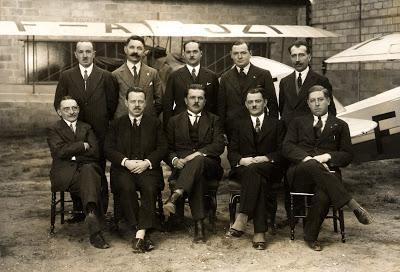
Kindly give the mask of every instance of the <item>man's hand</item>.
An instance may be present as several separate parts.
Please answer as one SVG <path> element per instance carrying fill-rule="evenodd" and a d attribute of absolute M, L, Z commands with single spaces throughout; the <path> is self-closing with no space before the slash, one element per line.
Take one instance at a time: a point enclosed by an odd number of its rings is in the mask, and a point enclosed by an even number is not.
<path fill-rule="evenodd" d="M 252 159 L 254 159 L 256 163 L 268 162 L 270 161 L 268 157 L 266 156 L 257 156 Z"/>
<path fill-rule="evenodd" d="M 197 151 L 189 155 L 184 158 L 185 162 L 191 161 L 193 159 L 198 156 L 203 156 L 203 154 L 201 152 Z"/>
<path fill-rule="evenodd" d="M 251 164 L 256 163 L 256 160 L 252 157 L 244 157 L 246 158 L 241 158 L 239 162 L 239 164 L 243 166 L 247 166 Z"/>
<path fill-rule="evenodd" d="M 150 167 L 150 163 L 149 165 L 148 161 L 142 160 L 135 160 L 134 162 L 134 166 L 132 170 L 130 170 L 132 173 L 139 174 L 143 172 L 149 168 Z"/>
<path fill-rule="evenodd" d="M 90 149 L 90 147 L 89 143 L 85 142 L 84 143 L 84 147 L 85 151 L 89 149 Z"/>
<path fill-rule="evenodd" d="M 312 159 L 315 159 L 313 157 L 309 156 L 305 157 L 302 161 L 302 162 L 306 162 Z"/>
<path fill-rule="evenodd" d="M 314 159 L 321 163 L 325 163 L 329 161 L 331 158 L 330 154 L 326 153 L 324 154 L 318 155 L 313 157 L 313 159 Z"/>
<path fill-rule="evenodd" d="M 185 159 L 181 159 L 177 158 L 179 159 L 175 159 L 173 163 L 173 166 L 178 169 L 182 169 L 185 165 L 186 164 L 186 160 Z"/>

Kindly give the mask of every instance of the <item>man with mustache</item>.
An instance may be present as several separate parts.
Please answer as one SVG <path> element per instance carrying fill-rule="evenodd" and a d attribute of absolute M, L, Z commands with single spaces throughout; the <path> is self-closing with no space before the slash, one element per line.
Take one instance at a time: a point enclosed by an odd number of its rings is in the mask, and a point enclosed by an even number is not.
<path fill-rule="evenodd" d="M 263 251 L 266 247 L 265 234 L 267 227 L 266 208 L 267 200 L 267 196 L 273 182 L 282 178 L 283 172 L 281 165 L 282 157 L 280 153 L 281 145 L 285 133 L 282 122 L 265 114 L 264 109 L 267 103 L 263 88 L 253 88 L 248 90 L 245 103 L 248 113 L 247 115 L 237 119 L 234 124 L 235 128 L 231 136 L 231 140 L 228 145 L 228 159 L 231 165 L 230 177 L 239 181 L 241 185 L 240 202 L 240 211 L 234 223 L 226 235 L 228 237 L 239 237 L 243 234 L 249 218 L 253 219 L 254 230 L 253 243 L 253 248 Z"/>
<path fill-rule="evenodd" d="M 57 109 L 63 96 L 70 96 L 76 100 L 80 108 L 79 120 L 83 121 L 91 125 L 98 140 L 100 153 L 100 164 L 104 172 L 106 163 L 103 152 L 103 147 L 105 135 L 110 121 L 113 117 L 118 103 L 118 85 L 111 73 L 98 67 L 94 63 L 95 52 L 92 41 L 80 41 L 76 43 L 75 56 L 79 63 L 78 65 L 61 73 L 59 81 L 56 89 L 54 101 L 54 108 Z M 107 212 L 108 200 L 108 186 L 105 174 L 103 174 L 102 183 L 102 203 L 104 212 Z M 72 194 L 75 210 L 82 209 L 79 198 Z M 85 218 L 78 214 L 68 221 L 72 223 L 81 221 Z"/>
<path fill-rule="evenodd" d="M 60 99 L 60 103 L 57 107 L 57 112 L 61 119 L 48 129 L 48 135 L 47 139 L 53 160 L 50 173 L 51 187 L 52 192 L 63 191 L 69 191 L 81 199 L 83 204 L 83 210 L 86 215 L 85 221 L 88 227 L 90 236 L 90 243 L 97 248 L 104 249 L 109 247 L 102 234 L 99 220 L 102 216 L 100 205 L 101 175 L 105 174 L 99 164 L 100 154 L 96 137 L 90 125 L 78 120 L 80 109 L 75 99 L 69 96 L 65 96 Z"/>
<path fill-rule="evenodd" d="M 206 239 L 203 221 L 205 217 L 204 202 L 204 194 L 207 188 L 207 180 L 214 179 L 220 180 L 223 170 L 220 164 L 220 156 L 224 150 L 224 142 L 223 129 L 218 117 L 204 109 L 206 101 L 204 86 L 197 84 L 191 84 L 185 94 L 185 102 L 187 106 L 187 110 L 176 115 L 170 118 L 167 128 L 167 134 L 169 150 L 169 156 L 165 161 L 170 165 L 173 170 L 172 174 L 176 179 L 176 189 L 171 195 L 164 206 L 164 212 L 167 217 L 177 209 L 175 209 L 177 200 L 187 195 L 195 225 L 193 242 L 205 242 Z"/>
<path fill-rule="evenodd" d="M 128 113 L 128 109 L 125 103 L 127 91 L 135 87 L 140 87 L 146 94 L 146 106 L 145 111 L 154 115 L 157 116 L 161 113 L 162 109 L 162 92 L 163 94 L 161 79 L 156 69 L 150 67 L 141 61 L 147 53 L 145 42 L 143 38 L 138 36 L 132 36 L 127 39 L 124 47 L 124 51 L 127 59 L 125 63 L 113 72 L 113 74 L 117 79 L 119 87 L 119 101 L 114 118 L 117 118 Z"/>
<path fill-rule="evenodd" d="M 207 102 L 205 106 L 206 110 L 216 114 L 217 110 L 217 97 L 219 85 L 218 78 L 216 74 L 201 65 L 200 63 L 202 56 L 201 45 L 199 41 L 191 40 L 184 43 L 183 47 L 184 51 L 183 54 L 186 61 L 186 65 L 170 74 L 168 79 L 165 92 L 163 99 L 163 112 L 164 126 L 166 127 L 171 116 L 175 115 L 186 110 L 186 105 L 184 101 L 185 96 L 184 95 L 189 85 L 195 83 L 203 85 L 205 89 Z"/>

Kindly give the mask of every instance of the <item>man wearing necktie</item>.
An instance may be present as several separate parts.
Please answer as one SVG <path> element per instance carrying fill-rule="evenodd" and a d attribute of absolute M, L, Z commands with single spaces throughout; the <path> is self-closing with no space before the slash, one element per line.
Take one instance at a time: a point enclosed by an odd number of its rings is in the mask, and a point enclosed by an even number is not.
<path fill-rule="evenodd" d="M 257 87 L 261 87 L 265 90 L 265 94 L 267 103 L 266 112 L 270 117 L 278 118 L 278 105 L 275 90 L 270 72 L 253 65 L 250 62 L 251 54 L 248 43 L 242 40 L 240 40 L 233 43 L 231 51 L 231 57 L 235 65 L 221 76 L 220 87 L 218 94 L 218 113 L 225 127 L 226 133 L 229 137 L 232 124 L 235 118 L 241 115 L 246 115 L 247 111 L 245 105 L 246 94 L 248 89 Z"/>
<path fill-rule="evenodd" d="M 309 213 L 305 219 L 304 232 L 304 238 L 307 244 L 311 249 L 319 251 L 321 247 L 317 239 L 321 225 L 327 214 L 331 204 L 337 209 L 347 206 L 352 210 L 360 223 L 365 224 L 371 224 L 372 216 L 356 202 L 345 188 L 340 179 L 340 167 L 345 167 L 350 163 L 353 157 L 350 133 L 347 123 L 335 117 L 328 109 L 330 102 L 329 90 L 322 86 L 316 85 L 309 89 L 307 103 L 310 109 L 311 113 L 294 119 L 290 124 L 283 143 L 282 154 L 292 163 L 286 173 L 291 191 L 298 192 L 313 193 Z M 329 170 L 335 170 L 334 174 Z"/>
<path fill-rule="evenodd" d="M 200 63 L 202 54 L 200 41 L 191 40 L 184 43 L 183 48 L 184 50 L 183 55 L 186 61 L 186 65 L 171 73 L 167 81 L 165 93 L 163 99 L 163 115 L 164 127 L 166 127 L 170 118 L 174 115 L 186 111 L 185 94 L 189 85 L 195 83 L 203 85 L 206 93 L 206 103 L 205 108 L 206 110 L 215 114 L 217 113 L 217 97 L 219 85 L 218 78 L 216 74 L 210 70 L 204 67 Z"/>
<path fill-rule="evenodd" d="M 63 96 L 70 96 L 76 100 L 80 108 L 79 120 L 83 121 L 91 125 L 98 140 L 101 158 L 100 161 L 101 167 L 105 170 L 105 161 L 103 149 L 105 135 L 109 125 L 109 121 L 113 118 L 118 102 L 118 86 L 117 82 L 111 73 L 98 67 L 93 63 L 95 55 L 95 51 L 92 42 L 86 41 L 81 41 L 76 43 L 75 56 L 79 63 L 78 65 L 61 73 L 59 81 L 56 89 L 54 101 L 54 107 L 56 110 Z M 102 180 L 103 209 L 106 213 L 108 204 L 108 186 L 105 174 L 104 173 Z M 73 223 L 85 219 L 78 214 L 68 221 Z M 79 200 L 73 196 L 75 210 L 81 209 Z"/>
<path fill-rule="evenodd" d="M 156 214 L 156 203 L 157 193 L 164 188 L 164 184 L 162 170 L 160 166 L 160 161 L 167 155 L 167 142 L 163 132 L 161 121 L 153 115 L 145 112 L 146 103 L 146 93 L 137 86 L 127 92 L 125 102 L 128 109 L 128 114 L 120 117 L 113 121 L 107 134 L 105 144 L 105 152 L 107 159 L 112 162 L 110 173 L 111 186 L 114 197 L 119 199 L 120 207 L 124 218 L 132 230 L 137 230 L 132 242 L 132 246 L 135 253 L 143 253 L 154 248 L 153 242 L 149 238 L 149 230 L 160 229 L 159 217 Z M 138 204 L 137 191 L 140 191 L 140 205 Z"/>
<path fill-rule="evenodd" d="M 61 119 L 48 129 L 48 142 L 53 160 L 50 173 L 51 187 L 52 192 L 63 191 L 69 191 L 81 199 L 83 211 L 86 216 L 85 221 L 88 227 L 90 236 L 90 242 L 94 247 L 104 249 L 109 247 L 102 234 L 101 230 L 100 221 L 102 214 L 100 203 L 101 176 L 103 172 L 99 164 L 100 154 L 96 137 L 90 125 L 78 120 L 79 112 L 79 107 L 75 99 L 69 96 L 64 96 L 61 100 L 57 108 L 57 112 Z"/>
<path fill-rule="evenodd" d="M 231 136 L 231 140 L 228 146 L 228 159 L 231 165 L 231 169 L 230 177 L 236 180 L 241 184 L 240 205 L 240 211 L 234 223 L 226 235 L 229 237 L 239 237 L 243 234 L 249 218 L 253 218 L 254 228 L 253 247 L 258 250 L 262 250 L 266 249 L 265 233 L 267 229 L 266 207 L 268 194 L 272 183 L 277 180 L 280 181 L 283 174 L 283 169 L 280 164 L 282 160 L 280 150 L 284 135 L 284 131 L 283 124 L 279 120 L 270 117 L 265 114 L 264 109 L 267 104 L 263 88 L 255 88 L 248 90 L 245 103 L 248 114 L 237 119 L 234 124 L 235 128 Z"/>
<path fill-rule="evenodd" d="M 162 95 L 163 93 L 161 80 L 157 70 L 147 65 L 142 61 L 147 53 L 146 46 L 144 38 L 137 36 L 132 36 L 127 39 L 124 47 L 124 51 L 126 55 L 126 62 L 114 71 L 113 74 L 117 79 L 119 87 L 119 94 L 118 105 L 114 117 L 116 119 L 128 113 L 128 109 L 125 103 L 126 98 L 126 94 L 131 88 L 138 87 L 143 89 L 146 94 L 146 105 L 145 112 L 158 116 L 162 110 Z"/>
<path fill-rule="evenodd" d="M 164 206 L 164 211 L 167 216 L 176 211 L 176 203 L 184 194 L 188 196 L 191 212 L 195 223 L 194 242 L 203 242 L 206 240 L 203 221 L 206 214 L 204 208 L 204 196 L 208 180 L 221 178 L 223 171 L 220 164 L 220 156 L 224 150 L 224 142 L 223 129 L 218 117 L 204 109 L 206 103 L 204 86 L 197 84 L 191 84 L 185 94 L 185 102 L 187 106 L 187 110 L 176 115 L 170 118 L 167 128 L 167 134 L 169 150 L 169 156 L 165 161 L 170 165 L 173 170 L 172 175 L 176 178 L 176 189 L 169 198 Z"/>

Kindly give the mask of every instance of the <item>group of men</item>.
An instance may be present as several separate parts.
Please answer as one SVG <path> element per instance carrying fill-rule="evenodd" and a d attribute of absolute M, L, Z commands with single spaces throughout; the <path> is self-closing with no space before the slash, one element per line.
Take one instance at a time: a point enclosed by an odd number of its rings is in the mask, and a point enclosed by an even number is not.
<path fill-rule="evenodd" d="M 69 191 L 74 201 L 74 208 L 83 210 L 84 215 L 73 220 L 87 222 L 91 244 L 98 248 L 109 248 L 102 234 L 100 223 L 108 205 L 108 185 L 105 176 L 105 160 L 111 161 L 110 180 L 111 189 L 124 219 L 135 234 L 132 244 L 134 252 L 141 253 L 154 249 L 155 245 L 149 237 L 149 231 L 159 228 L 160 224 L 156 211 L 157 196 L 164 186 L 163 174 L 160 164 L 163 159 L 171 168 L 176 184 L 164 206 L 164 214 L 168 216 L 175 213 L 177 200 L 188 197 L 194 224 L 194 242 L 206 242 L 204 222 L 206 215 L 204 199 L 208 180 L 221 178 L 223 171 L 220 158 L 228 138 L 228 159 L 231 165 L 231 177 L 241 183 L 241 197 L 239 214 L 227 233 L 226 237 L 241 237 L 250 218 L 254 222 L 253 248 L 261 250 L 266 248 L 265 233 L 267 228 L 266 207 L 272 183 L 286 177 L 289 190 L 315 192 L 305 227 L 305 239 L 309 247 L 315 250 L 321 249 L 317 239 L 320 227 L 331 203 L 336 208 L 348 205 L 362 224 L 369 224 L 372 220 L 369 214 L 349 195 L 339 179 L 330 170 L 350 164 L 352 157 L 349 129 L 346 123 L 336 118 L 331 85 L 326 78 L 308 68 L 311 57 L 309 44 L 298 40 L 288 48 L 295 71 L 280 82 L 279 106 L 270 72 L 250 64 L 251 51 L 247 42 L 241 40 L 232 44 L 231 55 L 234 66 L 222 75 L 219 82 L 216 74 L 200 65 L 202 55 L 201 44 L 193 40 L 186 42 L 183 46 L 186 65 L 170 74 L 164 93 L 158 72 L 141 61 L 147 53 L 143 37 L 133 36 L 127 39 L 125 46 L 126 62 L 112 73 L 102 70 L 93 64 L 95 53 L 92 42 L 77 42 L 75 55 L 80 65 L 62 73 L 56 91 L 54 106 L 61 119 L 48 131 L 48 141 L 53 159 L 51 177 L 52 191 Z M 158 118 L 163 112 L 163 124 Z M 290 167 L 285 166 L 288 159 Z"/>

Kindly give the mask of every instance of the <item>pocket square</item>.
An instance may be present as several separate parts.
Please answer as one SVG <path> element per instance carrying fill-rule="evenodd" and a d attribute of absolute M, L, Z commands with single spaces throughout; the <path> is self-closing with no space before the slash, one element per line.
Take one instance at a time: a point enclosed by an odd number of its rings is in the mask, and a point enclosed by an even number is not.
<path fill-rule="evenodd" d="M 207 86 L 211 85 L 211 82 L 207 82 L 206 84 Z"/>

